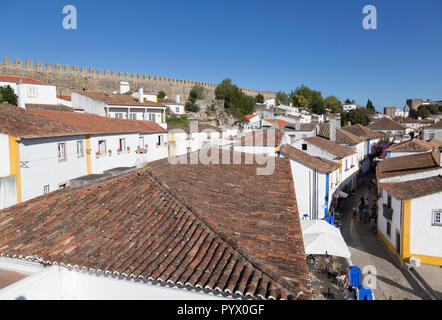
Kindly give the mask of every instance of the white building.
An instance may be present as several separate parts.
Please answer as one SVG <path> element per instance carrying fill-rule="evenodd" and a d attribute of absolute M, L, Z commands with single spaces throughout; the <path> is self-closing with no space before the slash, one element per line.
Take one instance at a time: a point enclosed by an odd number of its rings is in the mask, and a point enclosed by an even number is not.
<path fill-rule="evenodd" d="M 343 107 L 343 111 L 347 112 L 352 110 L 356 110 L 358 107 L 358 105 L 354 104 L 343 104 L 342 109 Z"/>
<path fill-rule="evenodd" d="M 340 166 L 337 162 L 331 161 L 321 157 L 314 157 L 287 144 L 282 147 L 280 152 L 282 156 L 290 159 L 293 181 L 295 189 L 299 214 L 301 220 L 306 214 L 311 219 L 323 219 L 327 217 L 334 198 L 338 195 L 337 191 L 341 183 Z"/>
<path fill-rule="evenodd" d="M 26 104 L 59 105 L 69 105 L 69 102 L 63 99 L 60 99 L 57 97 L 56 86 L 44 82 L 36 79 L 26 77 L 12 76 L 0 75 L 0 86 L 7 87 L 5 86 L 10 86 L 18 97 L 18 107 L 25 108 Z"/>
<path fill-rule="evenodd" d="M 68 187 L 72 179 L 93 174 L 102 174 L 106 170 L 123 167 L 139 167 L 149 162 L 167 157 L 167 131 L 153 122 L 110 119 L 94 115 L 70 112 L 53 111 L 33 109 L 27 110 L 8 105 L 2 105 L 0 109 L 0 126 L 2 130 L 0 136 L 1 159 L 0 180 L 0 194 L 1 206 L 5 207 L 31 199 L 58 189 Z"/>
<path fill-rule="evenodd" d="M 430 177 L 402 182 L 381 184 L 379 186 L 381 197 L 378 202 L 378 206 L 380 211 L 378 215 L 378 233 L 380 237 L 391 251 L 398 257 L 401 262 L 408 262 L 413 258 L 419 259 L 421 263 L 437 265 L 442 266 L 442 176 L 438 175 Z"/>
<path fill-rule="evenodd" d="M 168 106 L 170 110 L 173 114 L 181 116 L 186 114 L 185 108 L 185 104 L 181 102 L 181 100 L 180 95 L 177 95 L 175 99 L 176 100 L 168 99 L 159 99 L 159 102 L 164 104 L 167 108 Z"/>
<path fill-rule="evenodd" d="M 441 140 L 442 142 L 442 121 L 439 121 L 431 125 L 427 126 L 422 129 L 423 131 L 423 139 L 426 141 L 433 139 Z"/>
<path fill-rule="evenodd" d="M 167 128 L 167 124 L 165 122 L 165 113 L 166 107 L 164 104 L 150 101 L 143 98 L 138 98 L 138 99 L 127 94 L 109 94 L 96 92 L 76 91 L 72 93 L 72 108 L 80 107 L 87 113 L 95 114 L 101 116 L 122 119 L 141 120 L 155 122 L 162 126 L 163 128 Z M 144 97 L 141 89 L 140 96 Z"/>
<path fill-rule="evenodd" d="M 244 118 L 248 120 L 248 122 L 243 124 L 244 130 L 248 131 L 261 128 L 262 124 L 261 117 L 257 114 L 253 114 L 249 115 L 245 115 Z"/>
<path fill-rule="evenodd" d="M 417 139 L 412 139 L 414 140 L 410 140 L 396 144 L 394 144 L 387 149 L 387 158 L 391 158 L 396 157 L 411 155 L 419 153 L 424 153 L 436 151 L 438 147 L 432 143 Z"/>

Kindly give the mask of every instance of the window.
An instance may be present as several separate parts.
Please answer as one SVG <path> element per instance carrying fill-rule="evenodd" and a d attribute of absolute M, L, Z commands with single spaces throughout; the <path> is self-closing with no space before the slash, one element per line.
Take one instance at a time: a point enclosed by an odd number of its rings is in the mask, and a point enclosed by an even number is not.
<path fill-rule="evenodd" d="M 28 93 L 27 91 L 28 97 L 34 98 L 38 97 L 38 88 L 36 87 L 28 87 Z"/>
<path fill-rule="evenodd" d="M 156 118 L 156 115 L 152 113 L 149 113 L 149 121 L 151 121 L 155 122 Z"/>
<path fill-rule="evenodd" d="M 99 140 L 98 147 L 98 154 L 102 155 L 106 154 L 106 142 L 105 140 L 101 140 L 100 142 Z"/>
<path fill-rule="evenodd" d="M 387 230 L 387 235 L 390 236 L 391 236 L 391 222 L 389 221 L 387 221 L 387 228 L 386 232 Z"/>
<path fill-rule="evenodd" d="M 435 133 L 434 132 L 430 132 L 429 135 L 429 140 L 433 139 L 435 137 Z"/>
<path fill-rule="evenodd" d="M 144 148 L 145 147 L 144 142 L 144 137 L 139 137 L 139 146 L 140 148 Z"/>
<path fill-rule="evenodd" d="M 66 147 L 65 143 L 59 143 L 58 146 L 58 160 L 61 161 L 66 160 Z"/>
<path fill-rule="evenodd" d="M 115 113 L 115 118 L 119 119 L 123 119 L 124 117 L 123 113 Z"/>
<path fill-rule="evenodd" d="M 45 186 L 44 187 L 44 194 L 48 194 L 50 191 L 50 187 L 51 186 L 47 185 Z"/>
<path fill-rule="evenodd" d="M 84 155 L 84 148 L 83 141 L 77 141 L 77 156 L 79 157 L 83 157 Z"/>
<path fill-rule="evenodd" d="M 119 139 L 119 152 L 122 152 L 126 151 L 126 145 L 125 140 L 126 139 L 123 138 Z"/>
<path fill-rule="evenodd" d="M 176 113 L 180 113 L 180 108 L 178 107 L 176 107 Z"/>
<path fill-rule="evenodd" d="M 387 204 L 388 208 L 391 208 L 392 206 L 392 200 L 391 196 L 388 196 L 388 199 Z"/>
<path fill-rule="evenodd" d="M 163 145 L 163 137 L 164 136 L 160 135 L 158 137 L 158 145 L 161 146 Z"/>
<path fill-rule="evenodd" d="M 438 210 L 433 210 L 433 225 L 436 226 L 442 226 L 442 209 L 436 209 Z"/>
<path fill-rule="evenodd" d="M 137 114 L 135 113 L 130 113 L 130 119 L 133 120 L 137 120 Z"/>
<path fill-rule="evenodd" d="M 307 151 L 307 144 L 302 144 L 302 149 L 303 151 Z"/>

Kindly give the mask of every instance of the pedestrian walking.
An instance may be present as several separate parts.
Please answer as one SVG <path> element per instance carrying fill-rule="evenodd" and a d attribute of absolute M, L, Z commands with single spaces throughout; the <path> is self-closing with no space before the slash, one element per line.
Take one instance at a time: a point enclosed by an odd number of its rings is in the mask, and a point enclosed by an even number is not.
<path fill-rule="evenodd" d="M 353 219 L 355 220 L 357 216 L 357 212 L 356 208 L 353 208 Z"/>

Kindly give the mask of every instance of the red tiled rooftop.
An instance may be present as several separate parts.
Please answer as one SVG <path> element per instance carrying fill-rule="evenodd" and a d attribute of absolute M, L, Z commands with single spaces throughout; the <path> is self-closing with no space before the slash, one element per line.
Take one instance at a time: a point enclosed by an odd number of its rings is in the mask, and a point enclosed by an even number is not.
<path fill-rule="evenodd" d="M 51 85 L 47 83 L 39 80 L 27 77 L 18 76 L 0 75 L 0 82 L 4 82 L 17 83 L 20 79 L 26 84 L 45 85 Z"/>
<path fill-rule="evenodd" d="M 422 140 L 416 139 L 412 139 L 414 140 L 410 140 L 396 144 L 394 144 L 387 149 L 387 151 L 404 151 L 402 152 L 411 151 L 430 151 L 434 149 L 434 145 L 428 142 Z"/>
<path fill-rule="evenodd" d="M 149 169 L 143 169 L 76 189 L 66 189 L 57 191 L 26 202 L 0 212 L 0 254 L 7 257 L 19 256 L 49 264 L 70 265 L 106 273 L 117 274 L 168 284 L 265 299 L 272 298 L 281 299 L 290 298 L 308 299 L 310 286 L 299 219 L 288 159 L 276 159 L 276 171 L 271 176 L 256 176 L 257 165 L 170 165 L 167 160 L 154 162 Z"/>
<path fill-rule="evenodd" d="M 338 163 L 329 160 L 321 157 L 314 157 L 290 145 L 284 145 L 281 150 L 281 154 L 291 159 L 299 162 L 309 167 L 317 170 L 323 173 L 330 173 L 335 171 L 339 169 L 340 167 Z"/>
<path fill-rule="evenodd" d="M 86 96 L 93 99 L 98 100 L 107 104 L 111 106 L 132 106 L 137 107 L 135 106 L 146 107 L 158 107 L 165 108 L 166 106 L 162 103 L 157 103 L 146 100 L 143 102 L 141 102 L 136 98 L 129 95 L 121 94 L 109 94 L 101 92 L 85 91 L 74 91 L 75 93 Z"/>
<path fill-rule="evenodd" d="M 388 192 L 388 194 L 395 198 L 399 200 L 408 200 L 422 197 L 442 192 L 442 176 L 437 176 L 421 179 L 403 182 L 393 183 L 386 184 L 384 183 L 379 184 L 381 188 Z"/>
<path fill-rule="evenodd" d="M 334 155 L 338 158 L 341 159 L 351 155 L 356 154 L 356 152 L 349 148 L 344 146 L 342 146 L 334 142 L 321 137 L 315 136 L 313 137 L 304 138 L 305 141 L 314 145 Z"/>

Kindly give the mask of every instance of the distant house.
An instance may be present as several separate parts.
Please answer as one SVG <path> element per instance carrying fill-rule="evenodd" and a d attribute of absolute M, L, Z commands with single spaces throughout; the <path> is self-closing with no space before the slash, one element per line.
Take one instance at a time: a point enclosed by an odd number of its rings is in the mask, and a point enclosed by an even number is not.
<path fill-rule="evenodd" d="M 287 125 L 284 129 L 285 133 L 288 137 L 288 143 L 290 144 L 294 142 L 299 139 L 304 138 L 316 136 L 317 134 L 318 127 L 318 123 L 314 122 L 310 123 L 305 123 L 295 122 L 297 123 Z"/>
<path fill-rule="evenodd" d="M 263 119 L 262 122 L 262 127 L 273 127 L 277 128 L 284 127 L 290 124 L 287 121 L 278 119 Z"/>
<path fill-rule="evenodd" d="M 158 102 L 163 104 L 167 107 L 169 107 L 170 111 L 174 114 L 178 115 L 182 115 L 181 116 L 186 114 L 185 108 L 185 104 L 181 102 L 180 97 L 178 94 L 175 99 L 176 100 L 170 99 L 158 99 Z"/>
<path fill-rule="evenodd" d="M 156 122 L 164 128 L 168 128 L 165 122 L 165 114 L 166 106 L 162 103 L 153 102 L 142 98 L 136 98 L 126 94 L 111 94 L 87 91 L 76 91 L 72 93 L 72 108 L 81 107 L 87 113 L 95 114 L 100 116 L 121 119 L 142 120 Z M 144 98 L 143 94 L 140 95 Z"/>
<path fill-rule="evenodd" d="M 422 129 L 423 131 L 423 139 L 427 141 L 432 139 L 434 138 L 438 140 L 442 140 L 442 121 L 439 121 L 431 125 L 426 126 Z"/>
<path fill-rule="evenodd" d="M 244 129 L 246 130 L 250 130 L 257 129 L 261 128 L 262 124 L 260 116 L 257 114 L 248 114 L 250 115 L 245 115 L 244 118 L 248 120 L 248 121 L 249 122 L 244 124 Z"/>
<path fill-rule="evenodd" d="M 344 104 L 342 105 L 343 111 L 347 112 L 353 110 L 357 110 L 355 109 L 359 108 L 359 106 L 355 104 Z"/>
<path fill-rule="evenodd" d="M 393 119 L 392 120 L 396 122 L 412 129 L 416 131 L 419 129 L 419 124 L 418 120 L 412 118 L 400 117 L 396 116 L 398 117 L 393 117 Z"/>
<path fill-rule="evenodd" d="M 273 156 L 278 157 L 281 146 L 286 143 L 286 137 L 284 134 L 284 128 L 279 128 L 277 129 L 261 129 L 246 133 L 239 142 L 232 145 L 232 150 L 238 152 L 264 155 L 272 157 Z"/>
<path fill-rule="evenodd" d="M 387 158 L 392 158 L 401 156 L 405 156 L 419 153 L 423 153 L 436 151 L 436 148 L 434 144 L 422 140 L 416 139 L 412 139 L 414 140 L 409 140 L 398 144 L 394 144 L 387 149 Z"/>
<path fill-rule="evenodd" d="M 367 126 L 370 129 L 374 131 L 387 133 L 397 137 L 401 138 L 406 134 L 407 128 L 407 127 L 392 120 L 386 117 L 384 117 L 374 121 L 374 122 Z"/>

